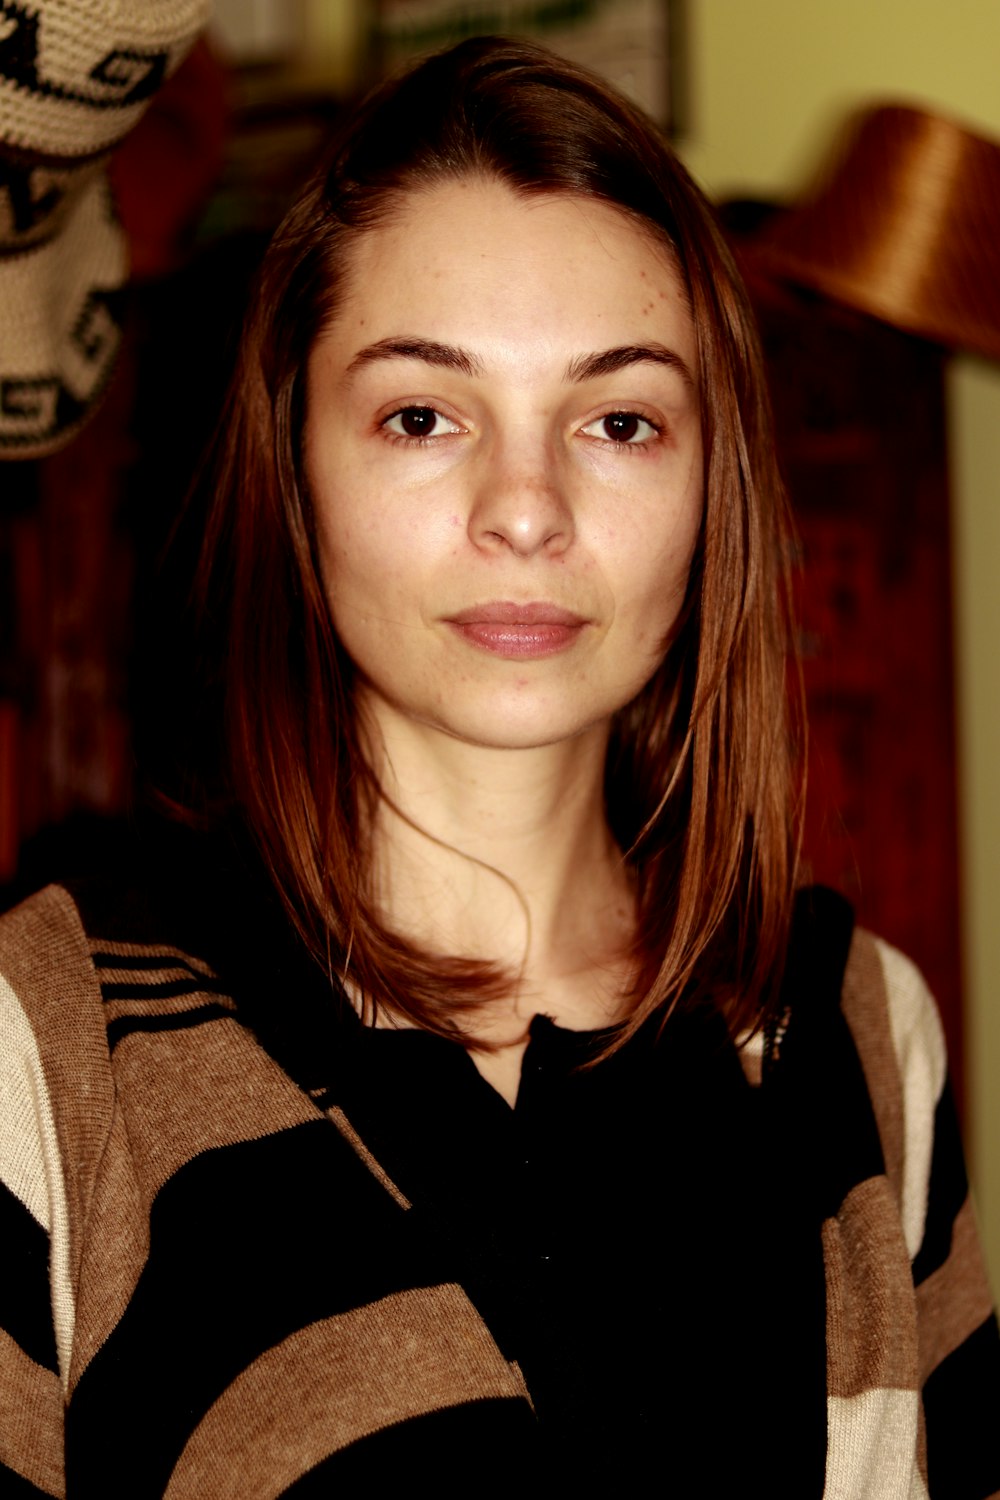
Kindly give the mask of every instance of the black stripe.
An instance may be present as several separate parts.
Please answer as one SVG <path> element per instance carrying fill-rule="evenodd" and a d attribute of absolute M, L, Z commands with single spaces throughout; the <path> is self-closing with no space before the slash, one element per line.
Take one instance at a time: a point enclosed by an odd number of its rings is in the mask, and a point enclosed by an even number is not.
<path fill-rule="evenodd" d="M 35 1363 L 51 1371 L 58 1371 L 58 1362 L 51 1310 L 49 1275 L 49 1235 L 5 1183 L 0 1182 L 0 1245 L 2 1249 L 4 1274 L 0 1279 L 0 1325 Z"/>
<path fill-rule="evenodd" d="M 1000 1345 L 996 1317 L 992 1316 L 940 1364 L 923 1387 L 927 1434 L 928 1488 L 932 1496 L 944 1496 L 951 1500 L 984 1500 L 1000 1491 L 1000 1443 L 997 1438 L 1000 1409 Z"/>
<path fill-rule="evenodd" d="M 205 980 L 200 976 L 196 979 L 181 979 L 147 983 L 131 982 L 101 982 L 101 992 L 105 1001 L 125 999 L 148 1000 L 152 1001 L 199 993 L 226 995 L 227 991 L 221 985 Z"/>
<path fill-rule="evenodd" d="M 118 1017 L 107 1025 L 108 1044 L 112 1052 L 124 1037 L 135 1032 L 156 1033 L 188 1029 L 220 1019 L 233 1019 L 233 1010 L 217 1004 L 208 1004 L 177 1013 Z"/>
<path fill-rule="evenodd" d="M 401 1475 L 433 1475 L 433 1492 L 440 1496 L 529 1492 L 542 1493 L 544 1480 L 554 1481 L 551 1494 L 569 1493 L 578 1477 L 562 1463 L 558 1474 L 542 1468 L 538 1426 L 529 1404 L 520 1397 L 479 1399 L 421 1415 L 368 1435 L 325 1459 L 282 1492 L 286 1500 L 327 1500 L 330 1495 L 392 1494 L 398 1490 Z M 584 1450 L 576 1456 L 586 1478 L 582 1493 L 628 1493 L 613 1482 L 607 1491 L 595 1491 L 592 1485 L 612 1476 L 600 1473 L 600 1456 Z M 610 1465 L 620 1465 L 626 1456 L 620 1453 L 606 1456 Z"/>
<path fill-rule="evenodd" d="M 923 1241 L 913 1263 L 913 1277 L 915 1285 L 919 1284 L 946 1262 L 951 1250 L 954 1222 L 968 1195 L 968 1184 L 957 1117 L 950 1088 L 947 1083 L 935 1111 L 933 1152 L 931 1163 L 926 1220 Z"/>
<path fill-rule="evenodd" d="M 5 1500 L 36 1500 L 40 1496 L 45 1500 L 52 1500 L 51 1492 L 41 1490 L 0 1460 L 0 1495 Z"/>
<path fill-rule="evenodd" d="M 154 971 L 164 969 L 181 969 L 195 976 L 210 979 L 214 977 L 198 969 L 188 960 L 178 955 L 169 954 L 135 955 L 120 955 L 104 950 L 94 950 L 91 955 L 92 960 L 96 967 L 129 971 Z"/>
<path fill-rule="evenodd" d="M 389 1293 L 438 1282 L 442 1276 L 429 1277 L 417 1219 L 397 1206 L 327 1120 L 319 1119 L 268 1136 L 200 1153 L 174 1174 L 157 1195 L 151 1211 L 149 1256 L 128 1308 L 83 1373 L 71 1399 L 67 1419 L 68 1495 L 102 1496 L 102 1500 L 150 1500 L 161 1497 L 179 1455 L 201 1416 L 257 1356 L 313 1322 L 375 1301 Z M 337 1370 L 317 1369 L 316 1381 L 330 1384 L 331 1400 L 336 1400 Z"/>

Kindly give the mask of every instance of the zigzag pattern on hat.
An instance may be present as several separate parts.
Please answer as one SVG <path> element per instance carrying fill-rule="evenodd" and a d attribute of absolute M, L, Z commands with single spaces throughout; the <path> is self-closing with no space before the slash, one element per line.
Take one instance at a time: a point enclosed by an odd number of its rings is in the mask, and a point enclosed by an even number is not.
<path fill-rule="evenodd" d="M 92 174 L 88 188 L 74 200 L 67 233 L 60 233 L 30 253 L 0 262 L 0 297 L 5 312 L 0 325 L 0 457 L 25 457 L 44 452 L 77 427 L 101 395 L 111 375 L 121 339 L 123 314 L 123 284 L 128 266 L 124 240 L 114 214 L 106 181 L 101 174 Z"/>
<path fill-rule="evenodd" d="M 183 58 L 208 15 L 211 0 L 0 0 L 0 458 L 38 456 L 58 446 L 84 419 L 108 383 L 120 343 L 127 251 L 103 171 L 104 157 L 140 118 L 152 94 Z"/>
<path fill-rule="evenodd" d="M 108 150 L 138 119 L 146 102 L 186 53 L 208 16 L 209 0 L 147 0 L 123 4 L 112 0 L 0 0 L 0 141 L 45 157 L 82 158 Z"/>

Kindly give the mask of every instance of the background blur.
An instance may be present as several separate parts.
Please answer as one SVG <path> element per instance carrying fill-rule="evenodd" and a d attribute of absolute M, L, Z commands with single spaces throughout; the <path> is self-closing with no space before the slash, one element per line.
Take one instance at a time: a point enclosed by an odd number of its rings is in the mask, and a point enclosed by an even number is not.
<path fill-rule="evenodd" d="M 186 557 L 197 548 L 197 514 L 181 529 L 172 570 L 159 559 L 217 417 L 242 310 L 261 249 L 334 120 L 380 71 L 463 33 L 525 26 L 546 42 L 607 73 L 661 119 L 693 174 L 723 209 L 760 315 L 773 386 L 780 453 L 799 525 L 803 553 L 802 640 L 813 725 L 807 853 L 814 875 L 847 891 L 863 920 L 918 960 L 941 1001 L 995 1289 L 1000 1286 L 1000 1015 L 992 995 L 1000 974 L 1000 494 L 1000 361 L 970 354 L 968 340 L 932 340 L 770 274 L 760 239 L 807 195 L 857 110 L 902 101 L 1000 140 L 1000 5 L 982 0 L 660 0 L 216 0 L 213 28 L 112 159 L 111 173 L 133 256 L 128 330 L 118 375 L 95 419 L 58 455 L 0 466 L 0 894 L 6 900 L 102 850 L 113 860 L 118 828 L 142 778 L 164 779 L 192 718 L 180 605 Z"/>
<path fill-rule="evenodd" d="M 947 7 L 930 0 L 828 0 L 804 6 L 793 0 L 692 0 L 687 13 L 690 122 L 680 152 L 711 196 L 749 195 L 778 200 L 793 199 L 809 179 L 843 119 L 858 105 L 902 98 L 960 118 L 982 133 L 1000 138 L 1000 9 L 990 0 L 953 0 Z M 964 975 L 966 1139 L 995 1291 L 1000 1287 L 1000 866 L 1000 365 L 957 353 L 945 365 L 951 516 L 959 798 L 960 914 Z M 951 899 L 938 868 L 924 868 L 918 877 L 944 903 Z"/>

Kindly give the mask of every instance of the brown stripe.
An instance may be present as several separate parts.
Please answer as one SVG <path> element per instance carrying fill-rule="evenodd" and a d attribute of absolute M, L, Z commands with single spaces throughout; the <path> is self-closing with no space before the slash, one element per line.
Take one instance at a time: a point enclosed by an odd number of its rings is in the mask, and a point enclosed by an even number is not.
<path fill-rule="evenodd" d="M 69 1388 L 73 1389 L 90 1360 L 107 1339 L 127 1307 L 148 1254 L 148 1213 L 158 1191 L 186 1162 L 211 1149 L 257 1139 L 321 1117 L 312 1104 L 237 1022 L 226 1019 L 192 1031 L 135 1034 L 124 1038 L 115 1052 L 118 1108 L 90 1211 L 88 1277 L 79 1287 L 76 1334 Z"/>
<path fill-rule="evenodd" d="M 63 1396 L 58 1375 L 35 1364 L 4 1330 L 0 1328 L 0 1460 L 44 1494 L 62 1498 L 65 1494 L 63 1462 Z"/>
<path fill-rule="evenodd" d="M 123 1038 L 114 1055 L 118 1098 L 125 1115 L 131 1149 L 139 1176 L 139 1190 L 147 1209 L 159 1188 L 181 1167 L 198 1154 L 213 1148 L 257 1139 L 321 1117 L 313 1104 L 237 1021 L 224 1018 L 193 1030 L 134 1033 Z"/>
<path fill-rule="evenodd" d="M 309 1326 L 263 1354 L 217 1400 L 190 1438 L 164 1491 L 166 1500 L 272 1500 L 327 1456 L 368 1435 L 404 1420 L 477 1399 L 524 1397 L 523 1383 L 503 1358 L 471 1304 L 458 1286 L 449 1285 L 394 1294 L 370 1305 Z"/>
<path fill-rule="evenodd" d="M 140 944 L 109 940 L 91 939 L 90 946 L 92 954 L 131 960 L 161 959 L 167 957 L 176 958 L 178 977 L 187 969 L 194 970 L 210 980 L 217 976 L 208 964 L 169 944 Z M 103 959 L 99 965 L 102 978 L 112 977 L 123 980 L 143 976 L 143 972 L 132 966 L 117 968 Z M 159 968 L 147 970 L 146 978 L 153 979 L 171 971 Z"/>
<path fill-rule="evenodd" d="M 55 1113 L 55 1125 L 65 1177 L 70 1237 L 70 1277 L 75 1286 L 79 1279 L 84 1231 L 98 1170 L 103 1159 L 114 1106 L 114 1100 L 100 992 L 76 909 L 65 890 L 52 886 L 6 916 L 0 924 L 0 965 L 23 1005 L 34 1030 Z"/>
<path fill-rule="evenodd" d="M 128 1127 L 120 1111 L 115 1114 L 101 1171 L 98 1175 L 88 1214 L 88 1253 L 77 1290 L 76 1323 L 68 1385 L 70 1396 L 89 1363 L 112 1332 L 130 1302 L 148 1255 L 148 1224 L 135 1175 Z"/>
<path fill-rule="evenodd" d="M 902 1086 L 890 1026 L 887 995 L 882 965 L 874 939 L 866 931 L 855 932 L 844 980 L 842 1008 L 857 1047 L 871 1098 L 882 1145 L 886 1171 L 898 1204 L 902 1201 L 904 1147 L 904 1116 Z"/>
<path fill-rule="evenodd" d="M 334 1106 L 325 1112 L 341 1134 L 348 1142 L 359 1158 L 380 1184 L 402 1208 L 408 1209 L 413 1205 L 396 1185 L 370 1151 L 349 1121 L 340 1106 Z"/>
<path fill-rule="evenodd" d="M 197 1010 L 207 1005 L 224 1008 L 235 1013 L 235 1004 L 229 996 L 194 990 L 187 994 L 162 998 L 151 995 L 147 998 L 116 999 L 105 1001 L 105 1019 L 108 1023 L 126 1017 L 168 1016 Z"/>
<path fill-rule="evenodd" d="M 918 1376 L 914 1297 L 910 1264 L 893 1197 L 887 1179 L 879 1175 L 860 1184 L 850 1191 L 837 1215 L 822 1226 L 827 1288 L 827 1345 L 828 1391 L 831 1396 L 850 1397 L 881 1387 L 917 1390 Z"/>
<path fill-rule="evenodd" d="M 920 1346 L 920 1373 L 922 1382 L 989 1317 L 992 1311 L 992 1301 L 981 1250 L 971 1201 L 968 1196 L 953 1225 L 951 1250 L 946 1261 L 917 1288 Z"/>

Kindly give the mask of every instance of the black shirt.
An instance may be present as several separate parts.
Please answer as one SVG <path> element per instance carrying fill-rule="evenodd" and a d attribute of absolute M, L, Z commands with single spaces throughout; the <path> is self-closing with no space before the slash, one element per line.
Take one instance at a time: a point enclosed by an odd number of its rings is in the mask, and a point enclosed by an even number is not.
<path fill-rule="evenodd" d="M 536 1408 L 541 1472 L 562 1482 L 613 1484 L 641 1494 L 652 1475 L 660 1493 L 734 1494 L 747 1482 L 748 1464 L 780 1408 L 784 1438 L 776 1475 L 759 1452 L 770 1495 L 821 1495 L 825 1449 L 824 1296 L 818 1220 L 796 1189 L 794 1161 L 777 1164 L 766 1102 L 748 1083 L 719 1018 L 705 1014 L 673 1019 L 660 1038 L 651 1022 L 620 1052 L 588 1069 L 601 1035 L 564 1031 L 542 1016 L 534 1020 L 514 1109 L 484 1080 L 463 1048 L 424 1032 L 346 1026 L 334 1093 L 349 1119 L 409 1202 L 430 1278 L 460 1282 L 479 1309 L 506 1358 L 519 1364 Z"/>

